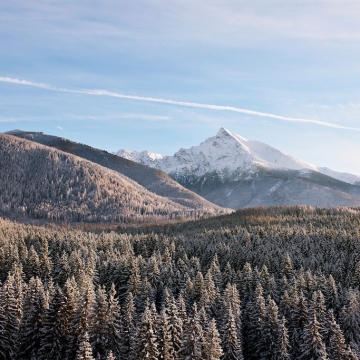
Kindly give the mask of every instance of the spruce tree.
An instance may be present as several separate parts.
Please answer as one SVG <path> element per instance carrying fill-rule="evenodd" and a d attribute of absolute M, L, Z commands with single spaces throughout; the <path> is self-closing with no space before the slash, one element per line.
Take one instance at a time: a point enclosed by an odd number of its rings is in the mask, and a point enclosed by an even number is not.
<path fill-rule="evenodd" d="M 356 345 L 360 343 L 360 308 L 358 295 L 358 291 L 349 291 L 348 295 L 347 293 L 348 302 L 347 306 L 344 306 L 340 314 L 340 324 L 347 343 Z"/>
<path fill-rule="evenodd" d="M 116 359 L 113 354 L 112 351 L 110 351 L 107 356 L 106 359 L 107 360 L 116 360 Z"/>
<path fill-rule="evenodd" d="M 344 337 L 339 325 L 336 323 L 333 312 L 334 311 L 330 310 L 327 316 L 326 327 L 326 335 L 325 342 L 329 359 L 334 360 L 343 360 L 348 359 L 347 349 Z"/>
<path fill-rule="evenodd" d="M 196 304 L 194 304 L 192 309 L 193 315 L 189 316 L 184 326 L 184 332 L 182 344 L 181 348 L 179 351 L 178 355 L 180 359 L 191 360 L 202 360 L 202 354 L 204 338 L 203 330 L 201 326 L 198 312 Z"/>
<path fill-rule="evenodd" d="M 263 291 L 262 286 L 258 283 L 253 299 L 248 302 L 245 313 L 244 322 L 244 352 L 245 358 L 253 359 L 255 360 L 259 359 L 263 350 L 261 346 L 262 332 L 263 324 L 266 311 L 265 301 L 263 295 Z"/>
<path fill-rule="evenodd" d="M 134 352 L 132 355 L 132 359 L 141 359 L 158 360 L 159 354 L 157 338 L 154 328 L 153 315 L 148 307 L 146 307 L 142 316 L 142 318 L 138 328 L 136 332 L 134 344 Z"/>
<path fill-rule="evenodd" d="M 202 358 L 208 360 L 218 360 L 222 357 L 223 353 L 221 346 L 221 342 L 220 335 L 217 329 L 216 322 L 213 318 L 209 324 L 205 332 L 204 337 L 203 353 Z"/>
<path fill-rule="evenodd" d="M 90 340 L 93 351 L 95 358 L 102 358 L 105 356 L 108 345 L 108 338 L 109 332 L 108 325 L 109 321 L 108 316 L 108 303 L 105 288 L 101 287 L 96 290 L 96 297 L 92 317 L 92 325 L 89 330 L 90 336 Z"/>
<path fill-rule="evenodd" d="M 121 357 L 125 359 L 131 358 L 134 353 L 135 349 L 134 338 L 135 340 L 135 322 L 136 310 L 132 293 L 130 292 L 127 297 L 123 308 L 122 321 L 122 328 L 123 330 L 121 344 Z"/>
<path fill-rule="evenodd" d="M 18 314 L 17 301 L 14 286 L 14 277 L 10 275 L 0 290 L 0 354 L 2 358 L 7 359 L 13 359 L 17 351 L 17 340 L 20 323 L 20 319 L 18 318 Z"/>
<path fill-rule="evenodd" d="M 320 330 L 320 325 L 316 318 L 316 314 L 313 314 L 309 319 L 307 323 L 304 328 L 303 338 L 303 342 L 301 345 L 301 353 L 298 359 L 305 360 L 326 360 L 328 359 L 327 355 L 326 348 L 319 330 Z"/>
<path fill-rule="evenodd" d="M 293 267 L 292 264 L 291 259 L 288 253 L 287 252 L 284 258 L 283 265 L 283 269 L 282 269 L 284 276 L 288 279 L 290 279 L 292 275 L 293 271 Z"/>
<path fill-rule="evenodd" d="M 222 321 L 221 331 L 222 337 L 223 350 L 224 354 L 222 360 L 243 360 L 243 357 L 241 343 L 241 339 L 238 338 L 238 333 L 235 318 L 233 314 L 232 307 L 227 303 L 229 302 L 224 302 L 225 312 Z"/>
<path fill-rule="evenodd" d="M 64 335 L 66 347 L 66 353 L 70 353 L 74 354 L 76 350 L 76 346 L 77 336 L 75 333 L 76 329 L 74 329 L 72 325 L 75 323 L 75 319 L 78 307 L 78 303 L 80 295 L 77 286 L 75 279 L 73 277 L 65 281 L 63 289 L 63 302 L 60 308 L 59 312 L 61 332 Z"/>
<path fill-rule="evenodd" d="M 261 350 L 260 357 L 263 359 L 277 359 L 286 360 L 290 358 L 288 353 L 289 347 L 289 341 L 285 324 L 284 318 L 281 322 L 278 315 L 278 309 L 276 304 L 273 299 L 269 299 L 261 330 L 261 336 L 259 346 Z"/>
<path fill-rule="evenodd" d="M 50 301 L 49 307 L 50 308 L 46 309 L 44 319 L 41 330 L 41 340 L 39 352 L 39 358 L 44 360 L 49 359 L 60 360 L 66 358 L 66 335 L 62 332 L 63 328 L 61 323 L 62 319 L 59 315 L 60 314 L 60 310 L 64 305 L 64 298 L 61 289 L 57 286 L 53 295 Z"/>
<path fill-rule="evenodd" d="M 174 345 L 172 341 L 171 327 L 170 329 L 169 318 L 164 308 L 160 313 L 159 320 L 158 341 L 159 359 L 170 360 L 175 360 Z"/>
<path fill-rule="evenodd" d="M 89 341 L 89 337 L 87 332 L 83 333 L 85 334 L 79 336 L 79 343 L 78 348 L 76 352 L 76 355 L 75 360 L 96 360 L 93 356 L 92 349 Z"/>
<path fill-rule="evenodd" d="M 114 284 L 112 284 L 109 296 L 108 304 L 107 317 L 108 322 L 107 325 L 107 335 L 106 333 L 107 341 L 107 349 L 109 350 L 118 358 L 120 357 L 122 344 L 122 337 L 124 336 L 121 315 L 121 311 L 120 306 L 116 298 L 116 293 Z"/>
<path fill-rule="evenodd" d="M 22 322 L 19 338 L 20 348 L 18 354 L 18 358 L 25 359 L 32 359 L 37 358 L 41 340 L 41 331 L 43 324 L 45 313 L 45 294 L 42 282 L 39 278 L 30 278 L 29 287 L 24 301 L 24 305 L 23 324 Z"/>
<path fill-rule="evenodd" d="M 280 326 L 279 329 L 279 340 L 277 352 L 277 359 L 280 360 L 287 360 L 291 358 L 290 355 L 291 346 L 289 340 L 288 332 L 286 326 L 286 320 L 284 316 L 283 316 L 281 320 Z"/>
<path fill-rule="evenodd" d="M 86 333 L 88 337 L 93 326 L 94 320 L 95 294 L 91 280 L 91 279 L 86 277 L 83 282 L 81 291 L 80 296 L 78 300 L 77 310 L 74 316 L 73 320 L 71 324 L 71 335 L 69 347 L 68 357 L 72 357 L 76 350 L 76 344 L 83 340 L 82 336 Z"/>

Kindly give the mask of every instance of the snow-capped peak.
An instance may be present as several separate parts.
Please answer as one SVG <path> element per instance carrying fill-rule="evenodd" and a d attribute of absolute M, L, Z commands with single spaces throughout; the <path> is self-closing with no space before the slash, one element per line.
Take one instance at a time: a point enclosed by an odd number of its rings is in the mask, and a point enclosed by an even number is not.
<path fill-rule="evenodd" d="M 130 160 L 140 163 L 145 164 L 151 167 L 156 167 L 155 165 L 157 161 L 162 159 L 165 156 L 160 154 L 150 152 L 145 150 L 145 151 L 138 152 L 134 150 L 124 150 L 122 149 L 117 152 L 114 153 L 114 154 L 124 158 Z"/>
<path fill-rule="evenodd" d="M 119 156 L 153 167 L 160 169 L 176 178 L 189 176 L 198 177 L 216 173 L 221 178 L 235 180 L 256 174 L 260 168 L 273 169 L 281 169 L 311 171 L 316 171 L 340 180 L 354 184 L 360 182 L 360 178 L 354 175 L 339 173 L 325 168 L 321 168 L 285 154 L 278 150 L 264 143 L 248 140 L 222 127 L 221 127 L 215 136 L 208 138 L 198 146 L 194 146 L 189 149 L 181 149 L 172 156 L 165 156 L 147 151 L 137 152 L 133 150 L 121 150 L 116 153 Z"/>

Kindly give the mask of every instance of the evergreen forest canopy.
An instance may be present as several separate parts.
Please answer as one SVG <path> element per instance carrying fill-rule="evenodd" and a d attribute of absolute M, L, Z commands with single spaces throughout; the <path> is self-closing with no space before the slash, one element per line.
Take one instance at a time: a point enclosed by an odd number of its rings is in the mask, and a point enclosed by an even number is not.
<path fill-rule="evenodd" d="M 164 226 L 120 229 L 115 231 L 96 229 L 90 231 L 60 227 L 36 227 L 0 219 L 0 359 L 185 359 L 250 359 L 360 359 L 360 208 L 315 209 L 308 207 L 284 207 L 264 209 L 249 209 L 205 220 Z"/>

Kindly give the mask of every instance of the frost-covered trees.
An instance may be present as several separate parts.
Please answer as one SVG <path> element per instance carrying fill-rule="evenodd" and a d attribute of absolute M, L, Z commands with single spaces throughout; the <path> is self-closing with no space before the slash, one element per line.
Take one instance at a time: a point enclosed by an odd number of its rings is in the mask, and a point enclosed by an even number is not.
<path fill-rule="evenodd" d="M 256 359 L 305 359 L 358 360 L 360 343 L 360 319 L 359 290 L 354 286 L 360 255 L 360 217 L 356 210 L 340 210 L 293 213 L 291 209 L 267 211 L 268 220 L 265 225 L 259 220 L 264 214 L 255 209 L 214 220 L 164 227 L 119 229 L 115 231 L 100 229 L 84 230 L 61 227 L 38 227 L 21 225 L 0 219 L 0 359 L 98 359 L 135 360 L 146 358 L 175 360 L 194 359 L 249 360 Z M 326 256 L 336 251 L 336 256 Z"/>

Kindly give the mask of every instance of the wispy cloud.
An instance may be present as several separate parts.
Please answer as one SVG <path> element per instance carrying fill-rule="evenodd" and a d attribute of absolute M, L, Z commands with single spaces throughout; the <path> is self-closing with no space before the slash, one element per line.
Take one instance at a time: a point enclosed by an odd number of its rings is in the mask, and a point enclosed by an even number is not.
<path fill-rule="evenodd" d="M 54 87 L 46 84 L 23 80 L 15 79 L 7 77 L 0 77 L 0 82 L 5 82 L 20 85 L 30 86 L 52 91 L 98 96 L 104 96 L 125 99 L 149 102 L 160 103 L 179 106 L 205 109 L 219 111 L 227 111 L 262 117 L 270 118 L 290 122 L 309 123 L 327 127 L 339 129 L 360 131 L 360 128 L 346 126 L 338 124 L 321 121 L 320 120 L 288 117 L 264 112 L 229 106 L 188 102 L 167 99 L 124 94 L 113 92 L 107 90 L 85 89 L 76 90 Z"/>
<path fill-rule="evenodd" d="M 63 128 L 59 126 L 57 126 L 55 127 L 61 130 L 63 130 Z"/>
<path fill-rule="evenodd" d="M 118 113 L 118 114 L 102 116 L 82 115 L 69 114 L 67 117 L 75 119 L 85 120 L 83 119 L 93 120 L 95 121 L 121 119 L 134 119 L 152 121 L 169 121 L 172 119 L 168 116 L 154 115 L 143 114 L 133 113 Z"/>

